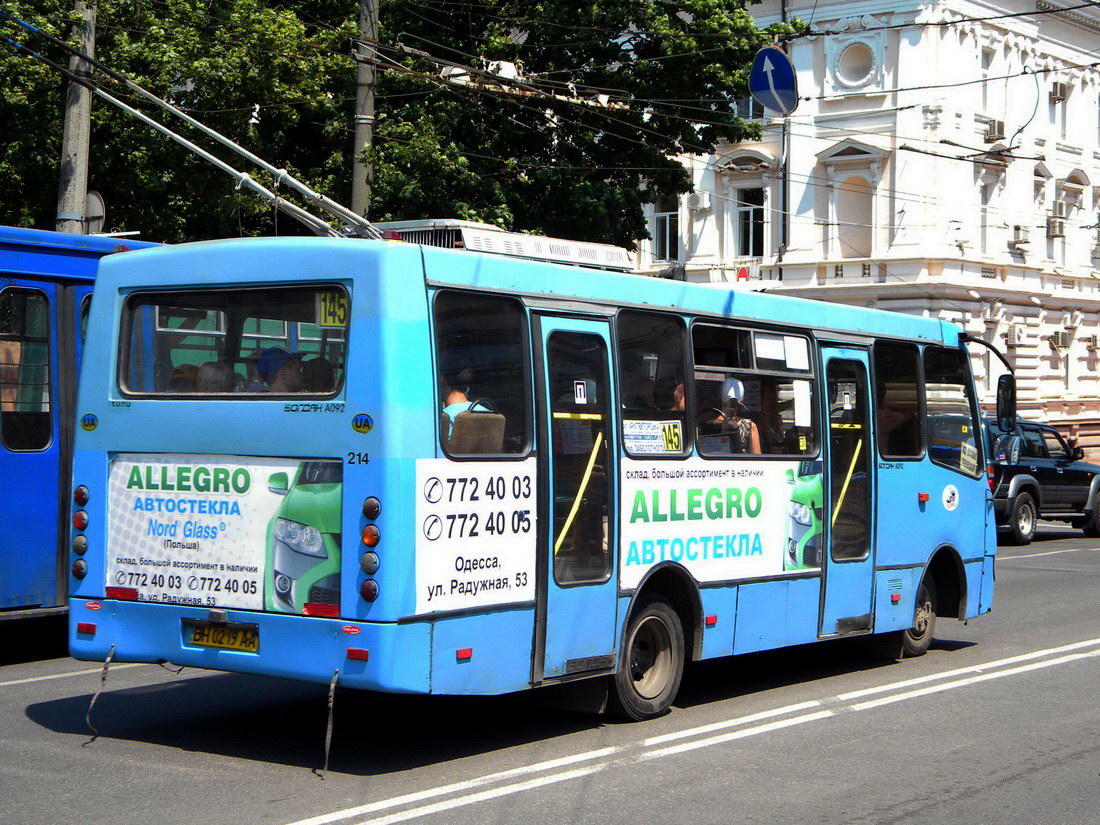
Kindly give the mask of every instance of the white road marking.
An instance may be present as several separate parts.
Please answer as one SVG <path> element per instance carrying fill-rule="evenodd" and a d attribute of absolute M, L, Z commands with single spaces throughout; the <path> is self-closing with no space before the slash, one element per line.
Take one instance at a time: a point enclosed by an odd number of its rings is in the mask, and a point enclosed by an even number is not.
<path fill-rule="evenodd" d="M 1024 555 L 1004 556 L 998 555 L 997 557 L 999 561 L 1008 561 L 1020 559 L 1032 558 L 1057 554 L 1073 552 L 1097 552 L 1098 548 L 1071 548 L 1065 549 L 1028 554 Z"/>
<path fill-rule="evenodd" d="M 1005 677 L 1100 656 L 1100 649 L 1063 655 L 1059 654 L 1100 644 L 1098 638 L 889 684 L 837 695 L 828 699 L 803 702 L 720 722 L 644 739 L 635 745 L 604 748 L 544 762 L 342 810 L 294 822 L 289 825 L 326 825 L 492 784 L 506 782 L 497 786 L 373 818 L 358 820 L 354 825 L 392 825 L 602 772 L 612 768 L 671 756 L 837 716 L 846 711 L 861 711 Z M 655 746 L 673 741 L 825 705 L 832 701 L 836 706 L 666 747 Z M 852 699 L 920 684 L 924 687 L 860 703 L 847 704 Z M 594 763 L 508 784 L 505 780 L 541 772 L 552 771 L 585 761 Z M 939 682 L 964 673 L 978 673 L 972 677 Z M 929 680 L 941 683 L 927 686 Z M 1051 656 L 1041 661 L 1028 661 Z"/>
<path fill-rule="evenodd" d="M 102 665 L 94 669 L 77 671 L 11 680 L 0 682 L 0 687 L 31 683 L 55 679 L 79 676 L 96 675 L 102 673 Z M 137 667 L 147 667 L 151 665 L 144 663 L 128 663 L 111 665 L 109 672 L 113 673 L 119 670 Z"/>

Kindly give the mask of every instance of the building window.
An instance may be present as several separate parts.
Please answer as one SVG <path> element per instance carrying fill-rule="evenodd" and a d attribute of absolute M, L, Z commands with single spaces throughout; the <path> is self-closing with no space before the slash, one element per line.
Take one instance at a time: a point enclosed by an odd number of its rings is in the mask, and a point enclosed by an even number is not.
<path fill-rule="evenodd" d="M 681 255 L 679 228 L 679 203 L 677 197 L 665 197 L 658 200 L 655 205 L 655 225 L 653 235 L 653 255 L 655 260 L 666 261 L 681 261 Z"/>
<path fill-rule="evenodd" d="M 764 118 L 765 112 L 763 105 L 751 96 L 736 99 L 734 110 L 736 115 L 741 118 L 747 120 L 754 120 Z"/>
<path fill-rule="evenodd" d="M 733 189 L 732 207 L 733 217 L 733 255 L 738 258 L 751 257 L 762 257 L 764 253 L 764 191 L 762 187 Z"/>
<path fill-rule="evenodd" d="M 863 258 L 870 257 L 872 253 L 873 195 L 870 183 L 861 176 L 852 176 L 843 181 L 837 188 L 837 234 L 840 258 Z"/>

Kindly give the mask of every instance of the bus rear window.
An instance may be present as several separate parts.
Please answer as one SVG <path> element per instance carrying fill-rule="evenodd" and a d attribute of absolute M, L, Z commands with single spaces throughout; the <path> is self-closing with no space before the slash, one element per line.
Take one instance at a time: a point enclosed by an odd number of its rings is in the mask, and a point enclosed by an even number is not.
<path fill-rule="evenodd" d="M 334 395 L 343 384 L 350 299 L 345 289 L 332 285 L 308 287 L 138 293 L 125 302 L 118 382 L 123 393 L 172 397 L 186 395 L 268 397 L 272 395 Z"/>

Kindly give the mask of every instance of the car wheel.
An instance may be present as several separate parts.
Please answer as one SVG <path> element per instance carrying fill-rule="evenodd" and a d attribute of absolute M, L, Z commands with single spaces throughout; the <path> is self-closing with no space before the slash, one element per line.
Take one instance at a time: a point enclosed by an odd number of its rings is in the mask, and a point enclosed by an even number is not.
<path fill-rule="evenodd" d="M 681 623 L 677 614 L 670 604 L 663 599 L 654 597 L 644 600 L 636 607 L 625 632 L 621 648 L 619 666 L 614 676 L 610 700 L 613 714 L 624 720 L 639 721 L 667 714 L 678 691 L 683 673 L 685 645 Z"/>
<path fill-rule="evenodd" d="M 906 657 L 913 657 L 923 655 L 929 649 L 934 634 L 937 605 L 935 584 L 931 579 L 925 578 L 918 587 L 913 627 L 902 632 L 902 654 Z"/>
<path fill-rule="evenodd" d="M 1031 542 L 1035 534 L 1038 511 L 1033 498 L 1029 493 L 1021 492 L 1014 499 L 1009 520 L 1009 525 L 1012 541 L 1015 545 L 1026 545 Z"/>
<path fill-rule="evenodd" d="M 1081 527 L 1085 535 L 1092 538 L 1100 537 L 1100 500 L 1098 500 L 1096 506 L 1090 511 L 1090 515 L 1084 519 Z"/>

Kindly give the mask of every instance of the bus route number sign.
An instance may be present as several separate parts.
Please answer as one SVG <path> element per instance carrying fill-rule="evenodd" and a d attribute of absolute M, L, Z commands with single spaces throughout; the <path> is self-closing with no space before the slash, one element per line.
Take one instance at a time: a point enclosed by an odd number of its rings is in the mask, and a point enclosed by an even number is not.
<path fill-rule="evenodd" d="M 679 421 L 667 421 L 661 423 L 664 450 L 667 452 L 678 453 L 682 451 L 682 444 L 681 427 Z"/>
<path fill-rule="evenodd" d="M 335 327 L 342 328 L 347 325 L 349 313 L 349 299 L 345 293 L 337 291 L 319 292 L 317 297 L 318 305 L 318 326 L 331 328 Z"/>

